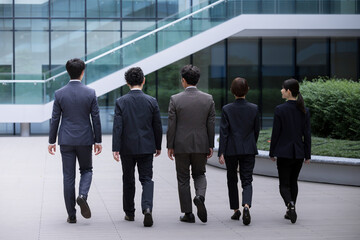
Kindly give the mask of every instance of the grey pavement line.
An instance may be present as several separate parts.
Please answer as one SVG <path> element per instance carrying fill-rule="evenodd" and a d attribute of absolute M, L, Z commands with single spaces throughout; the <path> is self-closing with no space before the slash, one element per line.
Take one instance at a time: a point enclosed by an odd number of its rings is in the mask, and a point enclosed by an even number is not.
<path fill-rule="evenodd" d="M 120 240 L 122 240 L 122 238 L 114 221 L 113 218 L 112 218 L 110 213 L 100 192 L 98 189 L 98 188 L 95 182 L 92 183 L 92 184 L 95 188 L 97 193 L 99 194 L 99 199 L 100 197 L 101 201 L 105 208 L 109 217 L 110 218 L 113 225 L 115 229 Z"/>
<path fill-rule="evenodd" d="M 47 160 L 47 156 L 45 156 L 45 158 L 43 170 L 43 177 L 42 188 L 42 192 L 40 212 L 39 226 L 38 235 L 38 240 L 40 240 L 41 232 L 42 222 L 43 210 L 45 190 L 45 182 L 46 174 Z"/>

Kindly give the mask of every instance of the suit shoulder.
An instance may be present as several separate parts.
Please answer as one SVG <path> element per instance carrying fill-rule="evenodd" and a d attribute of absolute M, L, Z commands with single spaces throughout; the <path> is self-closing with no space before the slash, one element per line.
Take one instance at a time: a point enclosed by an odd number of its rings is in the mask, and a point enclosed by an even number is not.
<path fill-rule="evenodd" d="M 213 96 L 210 94 L 199 90 L 199 92 L 198 90 L 199 94 L 204 96 L 205 97 L 210 98 L 208 99 L 213 99 Z"/>
<path fill-rule="evenodd" d="M 258 105 L 250 102 L 247 102 L 247 104 L 250 108 L 254 109 L 258 109 Z"/>

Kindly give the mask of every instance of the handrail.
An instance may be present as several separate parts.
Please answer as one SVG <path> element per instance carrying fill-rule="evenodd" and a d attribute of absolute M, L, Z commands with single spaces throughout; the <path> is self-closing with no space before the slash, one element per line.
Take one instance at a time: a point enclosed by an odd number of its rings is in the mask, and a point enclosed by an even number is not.
<path fill-rule="evenodd" d="M 110 54 L 136 42 L 148 36 L 153 35 L 158 32 L 162 30 L 172 26 L 177 23 L 189 18 L 199 13 L 215 6 L 223 2 L 225 2 L 228 0 L 219 0 L 207 6 L 189 14 L 176 20 L 156 29 L 132 40 L 121 45 L 106 52 L 84 62 L 87 64 L 93 62 L 94 62 L 98 59 Z M 45 80 L 0 80 L 0 83 L 45 83 L 54 80 L 58 77 L 68 73 L 65 71 L 62 72 L 57 74 Z"/>

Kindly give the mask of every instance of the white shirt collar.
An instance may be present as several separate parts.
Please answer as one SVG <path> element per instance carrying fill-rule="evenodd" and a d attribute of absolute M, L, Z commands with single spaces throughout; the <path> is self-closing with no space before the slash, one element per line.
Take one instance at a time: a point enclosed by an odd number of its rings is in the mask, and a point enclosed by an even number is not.
<path fill-rule="evenodd" d="M 196 89 L 198 87 L 194 86 L 189 86 L 185 89 L 195 88 Z"/>
<path fill-rule="evenodd" d="M 140 88 L 135 87 L 131 89 L 131 91 L 134 90 L 143 90 Z"/>
<path fill-rule="evenodd" d="M 77 79 L 71 79 L 70 82 L 76 81 L 81 82 L 81 80 Z"/>

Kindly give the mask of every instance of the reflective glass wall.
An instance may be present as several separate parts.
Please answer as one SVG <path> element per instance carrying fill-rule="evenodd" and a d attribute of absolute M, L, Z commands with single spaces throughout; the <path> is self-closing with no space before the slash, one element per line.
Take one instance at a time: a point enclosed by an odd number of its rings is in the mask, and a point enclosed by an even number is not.
<path fill-rule="evenodd" d="M 43 74 L 47 74 L 50 69 L 56 69 L 64 64 L 69 58 L 90 56 L 105 48 L 120 44 L 124 40 L 138 36 L 155 28 L 158 21 L 196 5 L 212 3 L 213 0 L 77 0 L 0 0 L 0 79 L 38 79 Z M 179 71 L 183 65 L 191 63 L 200 67 L 202 76 L 199 85 L 200 89 L 213 95 L 216 104 L 217 122 L 219 119 L 222 106 L 234 100 L 229 90 L 231 82 L 237 76 L 246 77 L 251 88 L 246 99 L 259 105 L 261 110 L 263 127 L 271 126 L 274 106 L 282 102 L 280 91 L 282 81 L 291 77 L 299 79 L 312 79 L 319 76 L 334 76 L 359 80 L 360 41 L 357 37 L 310 37 L 304 38 L 276 37 L 261 38 L 255 37 L 231 37 L 163 68 L 146 76 L 145 92 L 157 98 L 160 107 L 164 128 L 167 124 L 167 109 L 170 96 L 182 90 Z M 359 1 L 276 1 L 252 0 L 243 2 L 239 7 L 246 13 L 310 13 L 315 10 L 324 13 L 359 13 Z M 0 104 L 13 103 L 15 95 L 18 103 L 39 102 L 39 98 L 44 98 L 41 86 L 35 84 L 28 87 L 26 92 L 18 83 L 0 86 Z M 110 133 L 112 129 L 113 108 L 115 100 L 129 91 L 125 85 L 98 98 L 101 109 L 101 119 L 104 133 Z M 47 134 L 49 125 L 48 121 L 42 123 L 31 123 L 31 134 Z M 19 134 L 18 124 L 8 123 L 0 124 L 0 134 Z M 84 82 L 91 82 L 97 72 L 88 72 Z M 100 68 L 117 68 L 108 64 Z M 49 85 L 56 90 L 62 86 Z M 310 9 L 309 4 L 315 5 Z"/>

